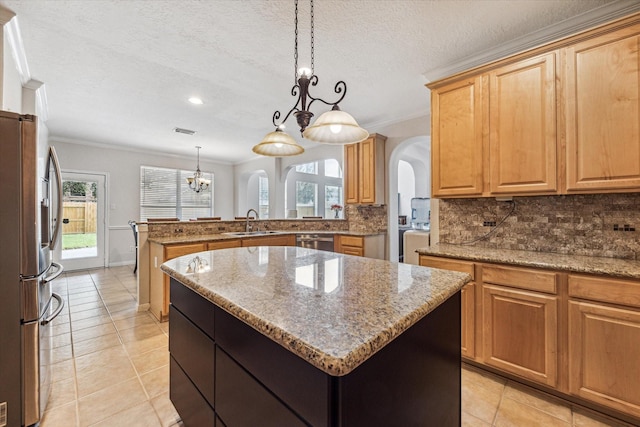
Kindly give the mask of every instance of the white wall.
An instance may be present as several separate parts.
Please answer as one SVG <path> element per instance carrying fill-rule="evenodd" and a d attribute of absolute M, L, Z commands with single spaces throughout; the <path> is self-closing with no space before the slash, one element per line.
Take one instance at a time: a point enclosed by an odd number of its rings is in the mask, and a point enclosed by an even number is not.
<path fill-rule="evenodd" d="M 139 185 L 141 165 L 195 170 L 195 158 L 186 158 L 129 150 L 119 149 L 96 145 L 87 145 L 57 141 L 52 137 L 50 144 L 56 147 L 62 170 L 78 171 L 108 174 L 107 191 L 107 216 L 106 233 L 108 244 L 107 262 L 111 266 L 135 263 L 135 253 L 128 250 L 133 243 L 132 231 L 127 224 L 128 220 L 139 220 Z M 214 176 L 214 215 L 227 219 L 233 219 L 233 166 L 206 161 L 201 158 L 200 163 L 202 172 L 212 172 Z"/>
<path fill-rule="evenodd" d="M 401 155 L 403 149 L 417 143 L 430 143 L 430 116 L 426 115 L 401 122 L 388 125 L 375 129 L 375 132 L 388 136 L 385 146 L 385 158 L 387 172 L 386 181 L 388 186 L 386 191 L 388 208 L 387 259 L 397 261 L 399 252 L 398 231 L 398 208 L 397 204 L 398 182 L 398 163 L 400 159 L 410 162 L 416 172 L 416 176 L 423 179 L 417 178 L 415 184 L 416 196 L 421 196 L 428 186 L 428 174 L 420 172 L 421 164 L 430 164 L 430 153 L 415 153 L 407 157 Z M 425 100 L 428 96 L 428 90 L 425 94 Z"/>
<path fill-rule="evenodd" d="M 413 168 L 409 162 L 401 160 L 398 166 L 398 190 L 399 200 L 398 215 L 406 215 L 408 222 L 411 218 L 411 199 L 416 196 L 415 186 L 416 182 L 416 176 Z M 390 197 L 390 203 L 392 203 L 392 197 Z"/>

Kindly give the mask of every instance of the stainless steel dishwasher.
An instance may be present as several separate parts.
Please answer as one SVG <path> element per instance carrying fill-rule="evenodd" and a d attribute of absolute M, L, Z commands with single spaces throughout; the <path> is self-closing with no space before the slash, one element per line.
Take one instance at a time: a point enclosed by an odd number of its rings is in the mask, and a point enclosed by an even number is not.
<path fill-rule="evenodd" d="M 301 247 L 334 252 L 334 236 L 331 234 L 316 234 L 310 233 L 308 234 L 298 234 L 296 238 L 296 242 L 297 246 Z"/>

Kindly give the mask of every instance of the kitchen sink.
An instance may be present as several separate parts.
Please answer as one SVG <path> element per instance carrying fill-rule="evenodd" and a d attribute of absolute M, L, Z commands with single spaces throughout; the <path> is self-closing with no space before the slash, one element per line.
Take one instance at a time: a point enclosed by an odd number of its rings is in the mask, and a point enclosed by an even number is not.
<path fill-rule="evenodd" d="M 238 236 L 247 236 L 266 235 L 281 234 L 284 232 L 279 231 L 259 230 L 260 231 L 236 232 L 228 232 L 224 233 L 225 235 Z"/>

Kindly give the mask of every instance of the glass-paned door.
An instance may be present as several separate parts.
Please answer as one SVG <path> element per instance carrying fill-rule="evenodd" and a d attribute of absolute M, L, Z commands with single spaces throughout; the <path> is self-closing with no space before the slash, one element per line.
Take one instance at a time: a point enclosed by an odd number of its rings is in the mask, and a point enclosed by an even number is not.
<path fill-rule="evenodd" d="M 67 270 L 74 270 L 103 267 L 105 266 L 105 220 L 104 216 L 106 195 L 105 176 L 98 174 L 76 173 L 62 171 L 63 198 L 62 202 L 63 206 L 61 243 L 57 246 L 54 256 Z"/>

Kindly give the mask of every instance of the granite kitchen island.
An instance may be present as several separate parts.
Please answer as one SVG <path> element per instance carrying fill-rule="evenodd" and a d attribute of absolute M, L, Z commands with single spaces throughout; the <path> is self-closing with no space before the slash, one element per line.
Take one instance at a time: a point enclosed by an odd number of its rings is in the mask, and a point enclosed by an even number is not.
<path fill-rule="evenodd" d="M 170 397 L 186 426 L 391 426 L 458 426 L 460 422 L 460 288 L 471 279 L 467 274 L 296 247 L 252 247 L 214 250 L 176 258 L 162 265 L 162 270 L 171 277 L 170 338 Z"/>

